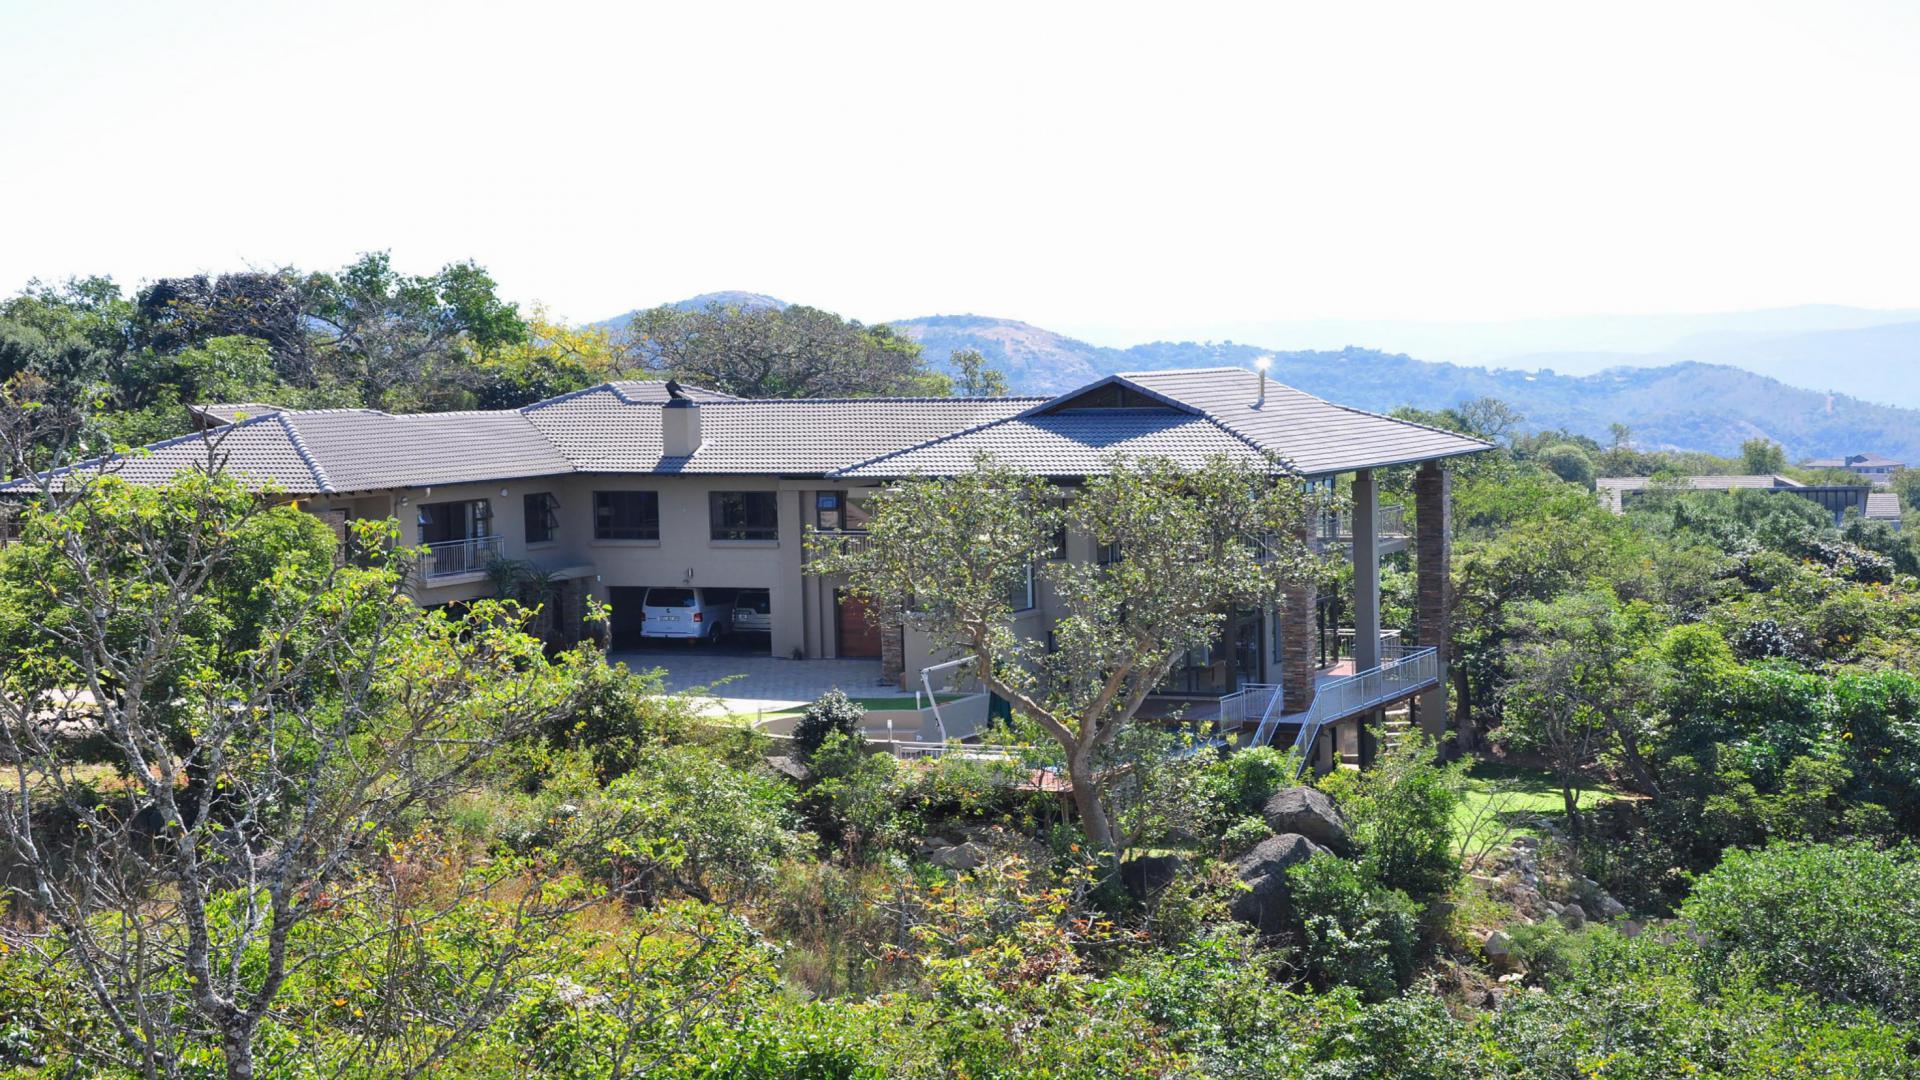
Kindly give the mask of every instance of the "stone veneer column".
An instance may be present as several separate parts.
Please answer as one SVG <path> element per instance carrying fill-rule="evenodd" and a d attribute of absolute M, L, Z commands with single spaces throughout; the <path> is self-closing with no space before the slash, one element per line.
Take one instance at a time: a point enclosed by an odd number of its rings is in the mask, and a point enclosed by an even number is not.
<path fill-rule="evenodd" d="M 900 686 L 904 674 L 904 626 L 898 613 L 876 614 L 881 642 L 881 677 Z"/>
<path fill-rule="evenodd" d="M 1281 638 L 1281 682 L 1283 690 L 1283 710 L 1287 713 L 1299 713 L 1311 707 L 1315 694 L 1315 665 L 1317 589 L 1311 581 L 1289 585 L 1283 592 Z"/>
<path fill-rule="evenodd" d="M 1435 460 L 1422 463 L 1415 477 L 1417 609 L 1417 631 L 1420 645 L 1437 647 L 1440 666 L 1440 686 L 1422 695 L 1418 701 L 1418 719 L 1422 731 L 1439 741 L 1448 727 L 1447 697 L 1450 621 L 1453 602 L 1450 572 L 1451 550 L 1450 473 Z"/>

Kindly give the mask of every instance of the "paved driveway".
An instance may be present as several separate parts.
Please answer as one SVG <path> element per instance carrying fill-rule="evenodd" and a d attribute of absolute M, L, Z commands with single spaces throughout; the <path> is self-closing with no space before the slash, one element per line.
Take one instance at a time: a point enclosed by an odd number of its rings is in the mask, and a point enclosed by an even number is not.
<path fill-rule="evenodd" d="M 636 671 L 662 667 L 667 672 L 666 689 L 674 692 L 707 686 L 734 712 L 772 711 L 810 702 L 834 687 L 854 696 L 873 696 L 877 693 L 899 693 L 891 682 L 882 682 L 878 660 L 795 660 L 759 655 L 743 655 L 670 649 L 612 652 L 608 661 L 624 663 Z"/>

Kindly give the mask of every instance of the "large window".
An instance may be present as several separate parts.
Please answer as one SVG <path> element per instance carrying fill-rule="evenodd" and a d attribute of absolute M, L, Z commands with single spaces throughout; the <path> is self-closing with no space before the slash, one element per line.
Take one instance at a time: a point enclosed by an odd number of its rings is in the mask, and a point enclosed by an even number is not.
<path fill-rule="evenodd" d="M 555 539 L 558 526 L 558 500 L 550 492 L 523 495 L 525 540 L 527 544 L 547 543 Z"/>
<path fill-rule="evenodd" d="M 598 540 L 659 540 L 659 508 L 658 493 L 651 491 L 595 491 L 594 496 L 594 537 Z"/>
<path fill-rule="evenodd" d="M 778 539 L 777 493 L 769 491 L 750 492 L 710 492 L 711 539 L 723 541 L 770 541 Z"/>
<path fill-rule="evenodd" d="M 481 499 L 419 504 L 416 515 L 420 544 L 436 544 L 475 539 L 492 535 L 492 516 L 490 500 Z"/>

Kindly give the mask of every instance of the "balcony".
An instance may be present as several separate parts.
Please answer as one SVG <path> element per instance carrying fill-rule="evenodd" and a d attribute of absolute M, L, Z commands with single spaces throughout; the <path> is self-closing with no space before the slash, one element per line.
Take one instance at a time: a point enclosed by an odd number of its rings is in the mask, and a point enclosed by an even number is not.
<path fill-rule="evenodd" d="M 1314 536 L 1324 543 L 1349 544 L 1353 539 L 1353 515 L 1350 509 L 1336 510 L 1317 515 Z M 1401 504 L 1381 504 L 1376 509 L 1376 532 L 1381 539 L 1403 539 L 1407 537 L 1404 508 Z"/>
<path fill-rule="evenodd" d="M 419 576 L 428 580 L 448 578 L 463 575 L 484 573 L 490 563 L 501 556 L 501 538 L 495 534 L 427 544 L 419 565 Z"/>

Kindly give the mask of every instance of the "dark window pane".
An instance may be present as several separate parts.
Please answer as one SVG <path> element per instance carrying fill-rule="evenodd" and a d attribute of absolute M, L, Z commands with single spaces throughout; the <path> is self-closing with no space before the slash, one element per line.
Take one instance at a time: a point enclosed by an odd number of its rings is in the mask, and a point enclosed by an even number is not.
<path fill-rule="evenodd" d="M 523 495 L 525 542 L 529 544 L 550 542 L 555 538 L 558 525 L 558 501 L 550 492 Z"/>
<path fill-rule="evenodd" d="M 777 512 L 777 494 L 773 492 L 710 492 L 711 537 L 715 540 L 776 540 L 778 535 Z"/>
<path fill-rule="evenodd" d="M 603 540 L 659 540 L 658 493 L 650 491 L 601 491 L 594 493 L 595 538 Z"/>

